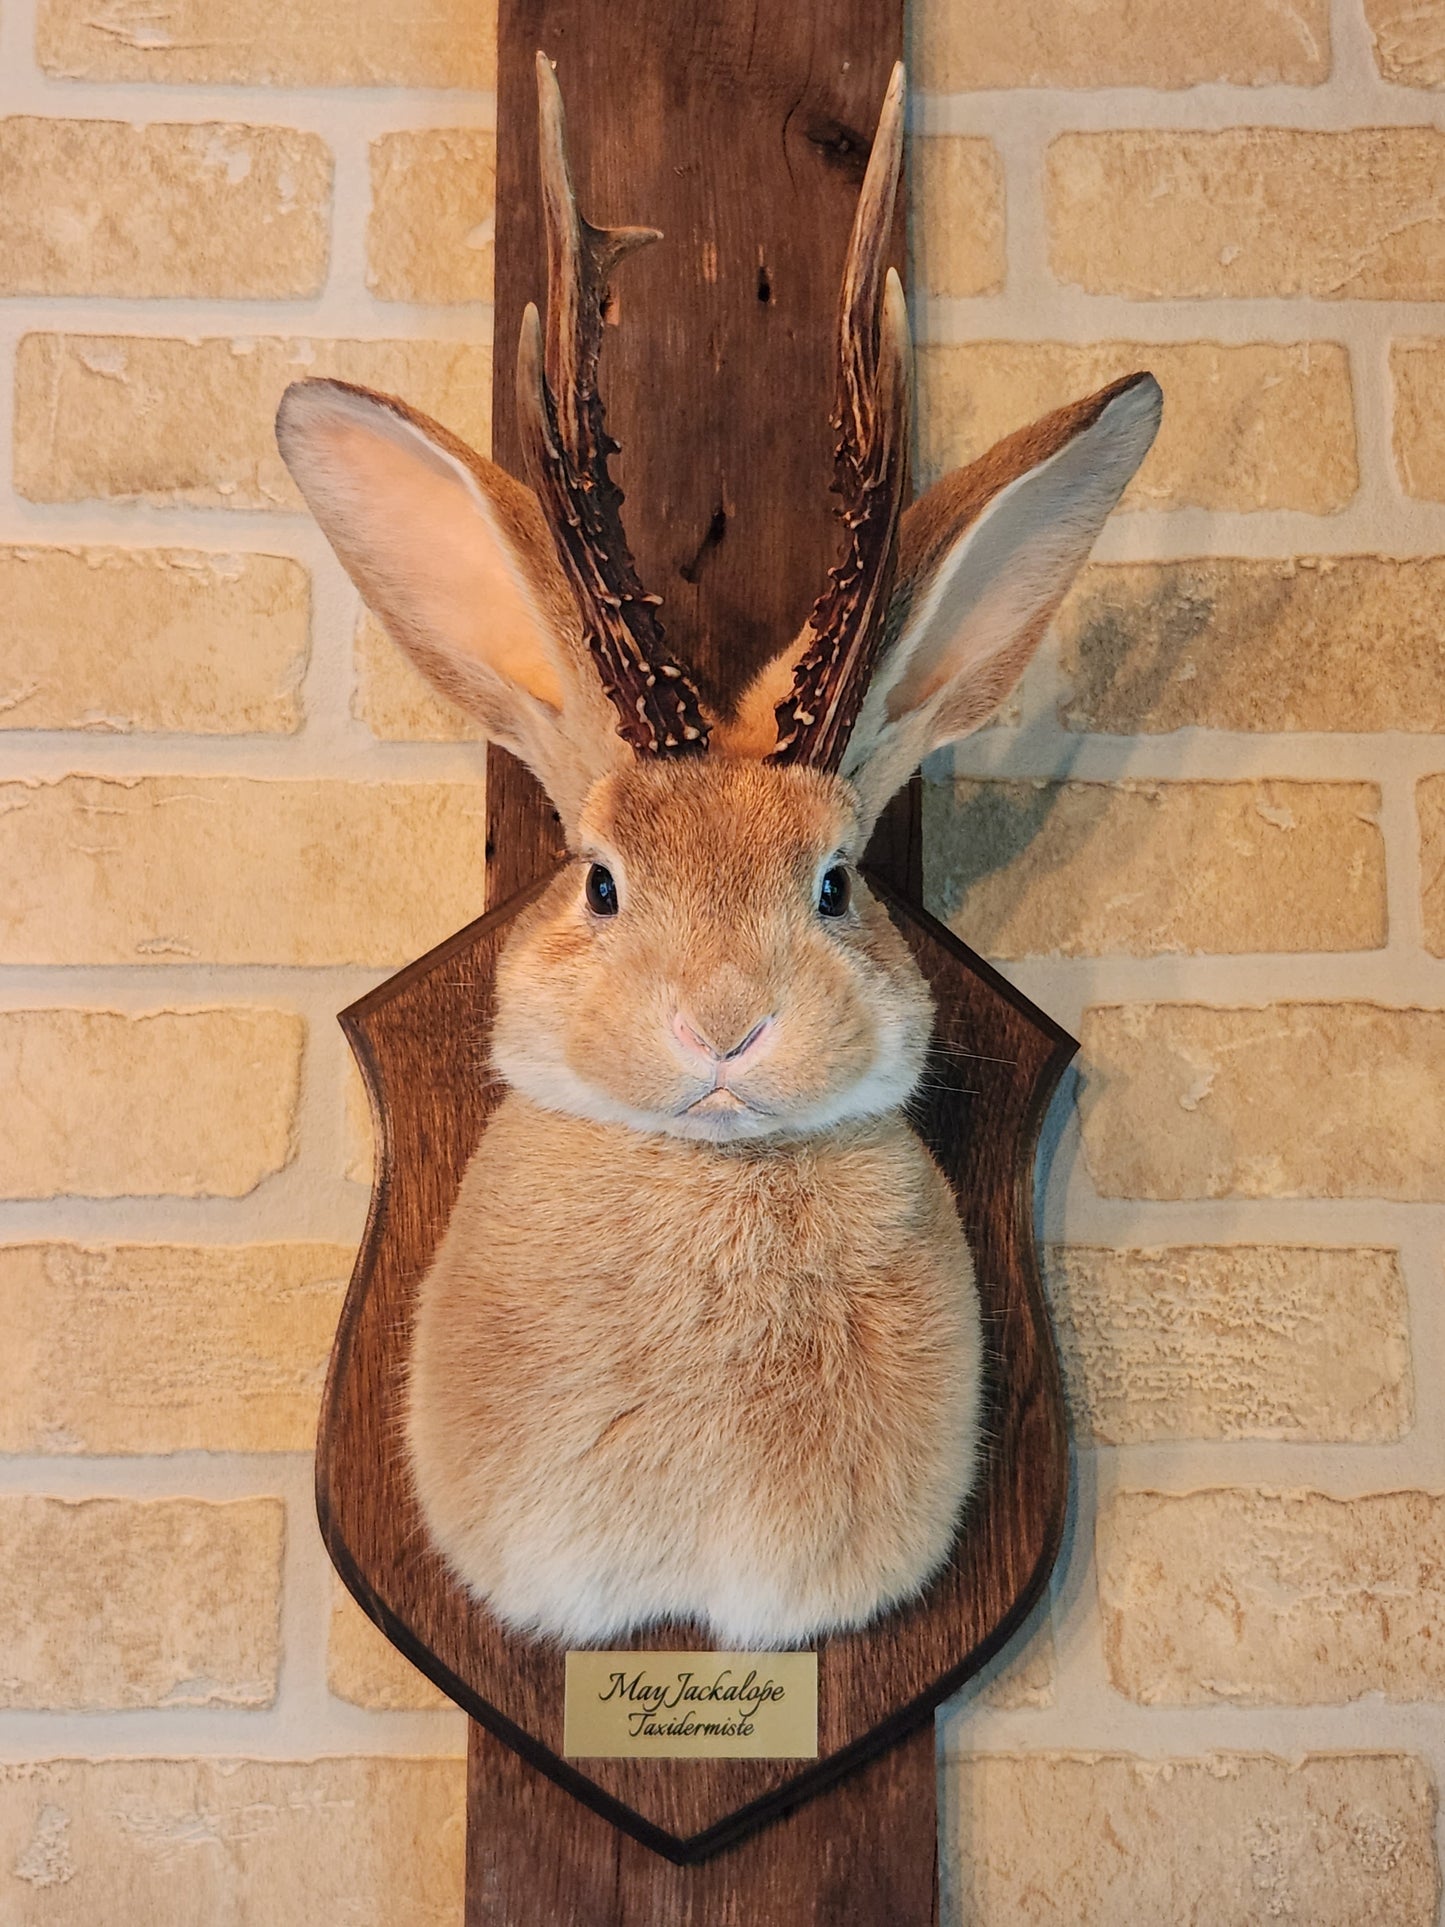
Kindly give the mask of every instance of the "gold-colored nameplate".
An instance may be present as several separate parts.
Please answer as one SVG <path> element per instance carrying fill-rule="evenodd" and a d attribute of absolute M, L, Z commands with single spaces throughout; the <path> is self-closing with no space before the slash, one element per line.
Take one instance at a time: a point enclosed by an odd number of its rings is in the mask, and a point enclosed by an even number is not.
<path fill-rule="evenodd" d="M 764 1653 L 569 1651 L 566 1656 L 563 1754 L 568 1757 L 813 1758 L 818 1754 L 817 1655 L 809 1652 Z"/>

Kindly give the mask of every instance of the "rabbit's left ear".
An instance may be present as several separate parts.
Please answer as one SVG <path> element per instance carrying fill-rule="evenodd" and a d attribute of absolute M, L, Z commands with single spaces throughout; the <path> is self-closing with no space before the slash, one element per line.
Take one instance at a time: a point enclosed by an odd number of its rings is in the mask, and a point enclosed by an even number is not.
<path fill-rule="evenodd" d="M 1014 434 L 969 467 L 945 477 L 904 514 L 900 528 L 897 572 L 878 663 L 839 768 L 859 792 L 863 823 L 868 826 L 927 754 L 981 726 L 1015 686 L 1109 514 L 1153 442 L 1161 414 L 1161 391 L 1152 376 L 1141 372 Z M 791 686 L 794 664 L 810 639 L 807 628 L 793 647 L 768 665 L 748 690 L 721 740 L 736 753 L 768 756 L 777 737 L 773 710 Z"/>
<path fill-rule="evenodd" d="M 1161 418 L 1162 396 L 1155 378 L 1144 372 L 1121 380 L 1088 399 L 1056 412 L 1004 441 L 973 466 L 943 479 L 906 512 L 901 526 L 898 570 L 881 657 L 840 770 L 857 787 L 870 822 L 928 753 L 977 729 L 1017 683 L 1111 511 L 1152 444 Z"/>

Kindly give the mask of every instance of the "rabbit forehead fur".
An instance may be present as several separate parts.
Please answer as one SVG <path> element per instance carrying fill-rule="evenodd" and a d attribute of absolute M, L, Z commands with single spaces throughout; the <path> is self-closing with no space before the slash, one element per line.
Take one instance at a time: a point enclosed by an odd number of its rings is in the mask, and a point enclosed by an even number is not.
<path fill-rule="evenodd" d="M 920 1074 L 932 1020 L 930 993 L 885 911 L 855 878 L 846 914 L 827 918 L 818 912 L 818 882 L 831 863 L 857 854 L 856 797 L 847 782 L 814 770 L 711 757 L 663 763 L 636 761 L 595 784 L 581 813 L 579 858 L 521 921 L 500 962 L 492 1060 L 506 1082 L 549 1110 L 712 1142 L 810 1133 L 891 1110 L 906 1100 Z M 588 908 L 583 885 L 593 860 L 614 873 L 618 914 L 600 918 Z M 714 1059 L 689 1046 L 689 1033 L 713 1046 Z M 764 1033 L 750 1049 L 738 1049 L 761 1026 Z"/>

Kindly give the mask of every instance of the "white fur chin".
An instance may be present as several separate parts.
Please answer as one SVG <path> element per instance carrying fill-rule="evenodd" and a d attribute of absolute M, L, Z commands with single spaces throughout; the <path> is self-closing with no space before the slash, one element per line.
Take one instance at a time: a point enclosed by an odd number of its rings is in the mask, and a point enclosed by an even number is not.
<path fill-rule="evenodd" d="M 594 1563 L 558 1549 L 552 1556 L 530 1541 L 527 1574 L 513 1573 L 490 1588 L 468 1587 L 511 1631 L 573 1647 L 598 1646 L 660 1625 L 697 1623 L 704 1627 L 719 1650 L 757 1651 L 793 1648 L 830 1633 L 855 1630 L 918 1595 L 934 1577 L 947 1556 L 947 1546 L 925 1566 L 881 1589 L 873 1584 L 846 1597 L 822 1587 L 788 1594 L 755 1570 L 736 1575 L 731 1583 L 715 1583 L 702 1589 L 652 1577 L 643 1583 L 626 1583 L 615 1573 L 600 1579 Z"/>
<path fill-rule="evenodd" d="M 653 1111 L 632 1105 L 584 1079 L 563 1062 L 540 1058 L 500 1038 L 494 1042 L 494 1066 L 508 1085 L 545 1110 L 600 1123 L 621 1125 L 636 1131 L 716 1144 L 769 1138 L 817 1135 L 846 1122 L 879 1116 L 901 1107 L 911 1094 L 923 1069 L 924 1048 L 910 1049 L 903 1024 L 888 1021 L 883 1027 L 873 1061 L 865 1075 L 849 1087 L 817 1102 L 781 1112 L 680 1113 Z"/>

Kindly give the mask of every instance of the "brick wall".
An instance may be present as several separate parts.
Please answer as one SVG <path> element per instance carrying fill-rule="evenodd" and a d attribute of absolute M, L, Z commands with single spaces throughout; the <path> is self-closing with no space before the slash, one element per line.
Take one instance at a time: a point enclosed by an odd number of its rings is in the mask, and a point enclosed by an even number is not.
<path fill-rule="evenodd" d="M 981 1688 L 942 1721 L 949 1785 L 945 1864 L 954 1920 L 986 1924 L 1436 1920 L 1435 1790 L 1445 1759 L 1439 1671 L 1445 1235 L 1445 847 L 1441 561 L 1445 529 L 1445 226 L 1445 5 L 1377 1 L 1068 6 L 975 0 L 921 20 L 928 131 L 990 141 L 1000 161 L 1006 244 L 1001 293 L 929 301 L 923 356 L 925 458 L 936 470 L 1041 406 L 1133 365 L 1153 366 L 1167 396 L 1159 441 L 1007 720 L 961 748 L 928 791 L 930 887 L 950 922 L 1082 1038 L 1080 1078 L 1055 1114 L 1043 1212 L 1049 1276 L 1080 1451 L 1076 1519 L 1026 1696 Z"/>
<path fill-rule="evenodd" d="M 944 1873 L 953 1924 L 1435 1921 L 1445 1469 L 1445 885 L 1445 329 L 1445 5 L 1440 1 L 921 0 L 915 16 L 917 256 L 923 463 L 931 472 L 1119 370 L 1152 365 L 1167 391 L 1161 439 L 1010 714 L 931 773 L 927 855 L 936 906 L 1084 1040 L 1082 1079 L 1056 1110 L 1041 1210 L 1080 1451 L 1076 1522 L 1051 1605 L 1024 1648 L 945 1717 Z M 477 909 L 483 856 L 475 744 L 372 633 L 279 466 L 268 422 L 287 379 L 328 370 L 397 391 L 486 443 L 493 120 L 489 28 L 463 0 L 10 0 L 0 13 L 0 957 L 0 1625 L 0 1917 L 39 1927 L 458 1919 L 462 1725 L 335 1593 L 312 1523 L 308 1453 L 319 1379 L 368 1194 L 367 1136 L 333 1012 Z"/>

